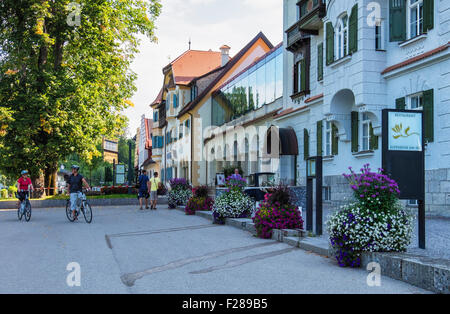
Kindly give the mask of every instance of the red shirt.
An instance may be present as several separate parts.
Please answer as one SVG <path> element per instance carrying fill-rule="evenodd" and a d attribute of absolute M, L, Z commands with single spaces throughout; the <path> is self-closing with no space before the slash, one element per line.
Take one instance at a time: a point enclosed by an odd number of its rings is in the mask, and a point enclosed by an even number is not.
<path fill-rule="evenodd" d="M 18 181 L 19 187 L 18 189 L 21 190 L 28 190 L 28 188 L 32 183 L 31 179 L 29 178 L 24 179 L 22 176 Z"/>

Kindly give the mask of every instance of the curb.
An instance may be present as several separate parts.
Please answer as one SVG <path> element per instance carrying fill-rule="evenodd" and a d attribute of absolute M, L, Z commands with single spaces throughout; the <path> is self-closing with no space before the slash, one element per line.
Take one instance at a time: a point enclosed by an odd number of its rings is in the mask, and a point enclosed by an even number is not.
<path fill-rule="evenodd" d="M 114 199 L 113 198 L 109 199 L 88 199 L 89 203 L 93 206 L 101 207 L 104 206 L 121 206 L 138 205 L 139 201 L 135 198 L 118 198 Z M 58 208 L 63 207 L 65 208 L 67 200 L 30 200 L 32 208 Z M 6 201 L 0 202 L 0 210 L 17 209 L 17 199 L 12 201 Z M 167 199 L 159 199 L 158 202 L 159 205 L 167 205 Z"/>
<path fill-rule="evenodd" d="M 362 266 L 365 270 L 369 264 L 375 262 L 381 265 L 382 275 L 411 284 L 420 288 L 441 294 L 450 294 L 450 260 L 429 258 L 421 256 L 405 253 L 373 253 L 367 252 L 362 254 Z M 278 230 L 274 229 L 272 239 L 328 258 L 333 256 L 332 250 L 327 240 L 323 238 L 307 237 L 307 233 L 303 230 Z M 255 235 L 257 234 L 255 226 L 251 219 L 239 219 L 227 218 L 225 224 L 243 230 L 247 231 Z M 212 212 L 196 212 L 196 215 L 213 221 Z"/>

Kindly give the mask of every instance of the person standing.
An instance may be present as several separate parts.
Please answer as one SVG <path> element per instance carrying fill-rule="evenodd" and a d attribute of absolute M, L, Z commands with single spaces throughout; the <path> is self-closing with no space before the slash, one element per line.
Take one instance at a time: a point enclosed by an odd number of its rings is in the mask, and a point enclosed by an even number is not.
<path fill-rule="evenodd" d="M 90 189 L 89 185 L 83 176 L 79 173 L 80 167 L 76 165 L 71 166 L 72 173 L 68 179 L 67 184 L 67 190 L 69 191 L 70 197 L 71 208 L 73 215 L 74 219 L 77 220 L 78 213 L 79 209 L 77 207 L 78 199 L 81 199 L 83 195 L 82 191 L 84 185 L 89 191 Z"/>
<path fill-rule="evenodd" d="M 150 181 L 150 186 L 151 184 L 150 191 L 151 209 L 153 210 L 157 210 L 157 208 L 158 190 L 161 184 L 161 182 L 159 178 L 159 174 L 156 172 L 155 172 L 153 177 Z"/>
<path fill-rule="evenodd" d="M 140 175 L 138 180 L 139 184 L 139 196 L 138 194 L 140 205 L 140 210 L 143 210 L 143 200 L 145 197 L 145 201 L 146 209 L 149 209 L 148 203 L 149 193 L 149 181 L 150 181 L 146 170 L 143 170 L 143 171 L 142 175 Z"/>

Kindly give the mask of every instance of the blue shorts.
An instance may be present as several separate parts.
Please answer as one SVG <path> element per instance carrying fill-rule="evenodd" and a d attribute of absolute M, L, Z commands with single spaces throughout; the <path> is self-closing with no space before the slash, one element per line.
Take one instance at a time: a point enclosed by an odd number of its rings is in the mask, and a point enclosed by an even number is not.
<path fill-rule="evenodd" d="M 150 196 L 149 192 L 147 191 L 149 190 L 140 190 L 138 196 L 140 198 L 144 198 L 148 199 Z"/>

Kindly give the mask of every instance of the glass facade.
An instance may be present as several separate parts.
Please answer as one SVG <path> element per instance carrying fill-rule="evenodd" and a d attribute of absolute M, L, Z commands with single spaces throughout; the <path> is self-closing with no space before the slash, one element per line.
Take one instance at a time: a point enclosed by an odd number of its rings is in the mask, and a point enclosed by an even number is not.
<path fill-rule="evenodd" d="M 213 98 L 212 115 L 212 121 L 213 125 L 220 126 L 245 114 L 252 110 L 260 108 L 266 104 L 270 104 L 283 95 L 283 47 L 279 47 L 274 51 L 268 54 L 257 63 L 235 78 L 220 89 Z"/>

